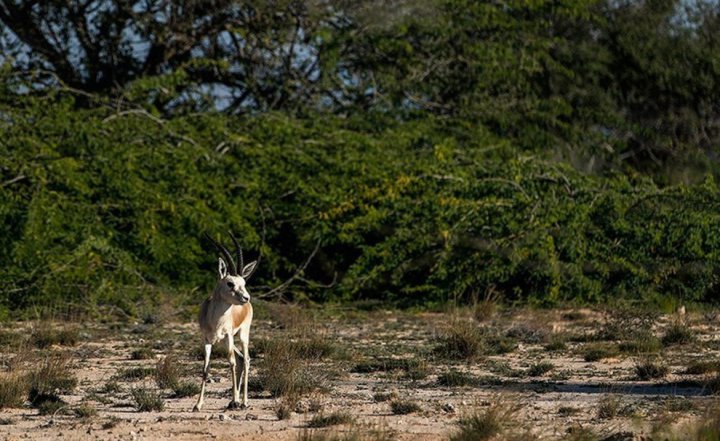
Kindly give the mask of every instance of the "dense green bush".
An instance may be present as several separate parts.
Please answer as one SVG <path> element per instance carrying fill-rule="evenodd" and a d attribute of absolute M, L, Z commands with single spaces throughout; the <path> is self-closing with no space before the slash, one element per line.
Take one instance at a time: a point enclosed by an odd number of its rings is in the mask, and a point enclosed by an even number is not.
<path fill-rule="evenodd" d="M 250 291 L 257 294 L 290 276 L 317 248 L 317 252 L 286 296 L 320 301 L 376 298 L 404 305 L 465 301 L 492 288 L 510 301 L 532 301 L 543 304 L 570 301 L 600 301 L 617 297 L 648 299 L 658 295 L 705 301 L 717 299 L 720 273 L 720 193 L 711 176 L 699 185 L 658 188 L 650 179 L 632 175 L 589 176 L 540 155 L 529 156 L 480 126 L 431 117 L 403 122 L 373 113 L 357 119 L 318 115 L 297 120 L 276 113 L 244 118 L 208 113 L 163 120 L 142 111 L 117 112 L 109 108 L 78 110 L 72 98 L 60 93 L 0 103 L 0 303 L 2 312 L 36 309 L 55 312 L 92 311 L 109 304 L 131 315 L 174 296 L 177 300 L 197 302 L 213 282 L 217 265 L 213 249 L 201 240 L 203 231 L 221 238 L 229 228 L 235 231 L 250 255 L 261 250 L 264 258 Z"/>

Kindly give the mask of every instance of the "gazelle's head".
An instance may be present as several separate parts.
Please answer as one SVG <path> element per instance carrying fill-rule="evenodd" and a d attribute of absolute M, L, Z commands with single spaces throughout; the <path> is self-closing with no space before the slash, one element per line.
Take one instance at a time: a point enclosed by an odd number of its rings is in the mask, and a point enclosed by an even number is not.
<path fill-rule="evenodd" d="M 232 233 L 229 234 L 236 248 L 236 252 L 238 260 L 237 266 L 227 248 L 220 243 L 215 242 L 210 236 L 205 235 L 215 246 L 221 254 L 218 260 L 218 271 L 220 280 L 218 282 L 213 294 L 229 304 L 241 305 L 250 301 L 250 295 L 246 288 L 246 281 L 252 274 L 256 268 L 258 262 L 254 261 L 246 265 L 244 263 L 242 251 L 238 242 Z"/>

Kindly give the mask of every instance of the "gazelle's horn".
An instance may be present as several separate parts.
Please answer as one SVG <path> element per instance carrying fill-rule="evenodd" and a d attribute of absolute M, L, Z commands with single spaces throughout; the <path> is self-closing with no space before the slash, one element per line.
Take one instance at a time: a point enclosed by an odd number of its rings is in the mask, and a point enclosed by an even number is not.
<path fill-rule="evenodd" d="M 212 243 L 223 256 L 226 260 L 232 275 L 237 275 L 238 270 L 232 257 L 228 250 L 221 244 L 212 239 L 206 232 L 205 237 Z"/>
<path fill-rule="evenodd" d="M 239 267 L 237 268 L 238 276 L 242 272 L 245 266 L 241 247 L 240 247 L 239 243 L 231 231 L 228 231 L 229 234 L 235 246 L 238 259 L 239 263 Z"/>

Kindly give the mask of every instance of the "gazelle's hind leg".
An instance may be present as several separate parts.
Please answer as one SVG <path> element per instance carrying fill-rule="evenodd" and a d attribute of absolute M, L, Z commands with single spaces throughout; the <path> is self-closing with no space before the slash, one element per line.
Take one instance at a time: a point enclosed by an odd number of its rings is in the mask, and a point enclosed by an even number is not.
<path fill-rule="evenodd" d="M 227 407 L 230 409 L 235 409 L 240 407 L 239 390 L 236 366 L 236 356 L 235 352 L 234 339 L 232 334 L 228 334 L 227 338 L 228 348 L 228 357 L 231 367 L 232 388 L 233 396 L 232 400 Z"/>
<path fill-rule="evenodd" d="M 193 409 L 193 411 L 200 411 L 204 403 L 204 395 L 206 383 L 208 380 L 209 375 L 210 357 L 212 348 L 212 344 L 206 343 L 204 348 L 205 350 L 205 360 L 202 379 L 201 386 L 200 394 L 198 400 Z"/>
<path fill-rule="evenodd" d="M 240 372 L 238 378 L 238 388 L 239 390 L 241 386 L 243 381 L 244 375 L 244 357 L 243 354 L 240 349 L 239 350 L 236 344 L 233 348 L 236 355 L 236 360 L 243 363 L 243 364 L 240 365 L 243 366 L 243 368 Z"/>

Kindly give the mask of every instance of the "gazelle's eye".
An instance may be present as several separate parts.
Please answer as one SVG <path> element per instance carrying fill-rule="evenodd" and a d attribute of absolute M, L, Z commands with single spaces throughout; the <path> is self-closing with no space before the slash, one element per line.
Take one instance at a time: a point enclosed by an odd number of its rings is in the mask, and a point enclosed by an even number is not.
<path fill-rule="evenodd" d="M 234 286 L 235 286 L 233 282 L 229 281 L 228 280 L 227 285 L 230 288 L 234 288 Z"/>

